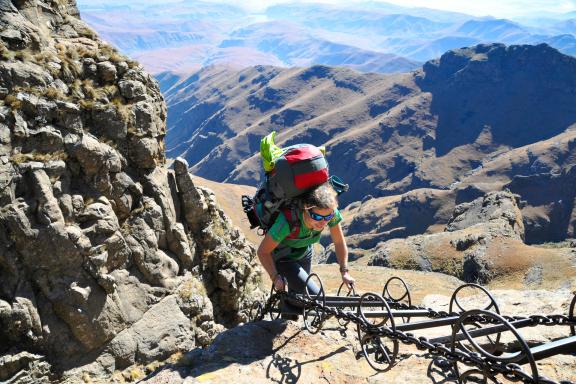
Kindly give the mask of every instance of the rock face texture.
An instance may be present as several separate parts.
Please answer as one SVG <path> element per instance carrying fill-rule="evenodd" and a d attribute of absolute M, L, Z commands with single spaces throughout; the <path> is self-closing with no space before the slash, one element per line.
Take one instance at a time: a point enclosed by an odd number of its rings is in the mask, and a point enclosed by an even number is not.
<path fill-rule="evenodd" d="M 497 279 L 510 280 L 523 280 L 528 286 L 554 282 L 560 285 L 569 284 L 576 274 L 573 267 L 573 255 L 567 255 L 559 251 L 533 247 L 523 244 L 524 230 L 522 215 L 518 206 L 518 196 L 508 192 L 491 192 L 470 202 L 457 205 L 443 233 L 411 236 L 405 239 L 394 239 L 378 244 L 372 251 L 368 265 L 377 265 L 398 268 L 441 272 L 455 276 L 467 282 L 487 283 Z"/>
<path fill-rule="evenodd" d="M 523 239 L 524 233 L 524 228 L 521 213 L 517 204 L 517 197 L 508 192 L 494 192 L 488 194 L 469 203 L 462 203 L 456 207 L 451 218 L 448 223 L 445 230 L 449 233 L 478 225 L 490 224 L 494 228 L 488 234 L 499 235 L 517 239 Z"/>
<path fill-rule="evenodd" d="M 217 205 L 212 191 L 195 187 L 184 160 L 177 160 L 172 171 L 165 166 L 164 144 L 166 108 L 156 82 L 136 63 L 126 59 L 102 41 L 81 21 L 74 1 L 28 0 L 14 2 L 2 0 L 0 4 L 0 231 L 0 356 L 16 356 L 25 351 L 44 356 L 56 375 L 76 369 L 102 375 L 130 364 L 164 358 L 175 352 L 209 344 L 218 332 L 245 320 L 243 309 L 258 291 L 255 252 Z M 15 373 L 0 364 L 0 382 Z"/>

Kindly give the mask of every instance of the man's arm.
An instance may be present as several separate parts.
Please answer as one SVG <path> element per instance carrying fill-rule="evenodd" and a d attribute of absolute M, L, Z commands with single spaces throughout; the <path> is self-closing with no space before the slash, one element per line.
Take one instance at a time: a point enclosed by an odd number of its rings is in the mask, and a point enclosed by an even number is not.
<path fill-rule="evenodd" d="M 257 254 L 261 264 L 269 275 L 274 285 L 277 290 L 284 290 L 284 283 L 283 279 L 279 278 L 277 272 L 273 259 L 272 255 L 272 251 L 280 244 L 273 240 L 270 234 L 266 234 L 259 247 L 258 246 Z"/>
<path fill-rule="evenodd" d="M 330 228 L 330 232 L 333 243 L 334 243 L 337 261 L 339 265 L 342 278 L 343 282 L 344 282 L 349 286 L 353 285 L 355 280 L 350 276 L 348 269 L 348 250 L 347 246 L 342 230 L 340 223 L 331 227 Z"/>

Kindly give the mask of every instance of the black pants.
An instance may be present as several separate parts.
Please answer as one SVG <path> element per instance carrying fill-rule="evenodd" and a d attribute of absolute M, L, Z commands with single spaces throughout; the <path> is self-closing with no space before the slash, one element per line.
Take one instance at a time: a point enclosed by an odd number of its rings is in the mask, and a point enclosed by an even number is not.
<path fill-rule="evenodd" d="M 286 259 L 281 259 L 274 262 L 278 273 L 286 279 L 288 283 L 288 293 L 295 293 L 304 294 L 306 287 L 306 281 L 311 271 L 312 257 L 312 250 L 310 246 L 310 249 L 303 258 L 298 260 Z M 287 302 L 283 303 L 283 311 L 292 312 L 301 312 L 302 307 L 297 301 L 291 300 L 287 300 Z M 312 281 L 308 281 L 308 293 L 312 296 L 317 295 L 321 289 Z"/>

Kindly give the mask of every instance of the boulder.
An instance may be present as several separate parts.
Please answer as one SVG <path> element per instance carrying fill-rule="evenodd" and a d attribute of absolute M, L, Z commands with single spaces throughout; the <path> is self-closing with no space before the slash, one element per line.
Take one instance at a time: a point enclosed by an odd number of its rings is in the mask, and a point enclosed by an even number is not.
<path fill-rule="evenodd" d="M 161 148 L 157 139 L 148 137 L 142 138 L 132 137 L 129 144 L 128 155 L 131 161 L 137 168 L 146 169 L 152 169 L 163 162 L 164 156 L 161 151 Z"/>
<path fill-rule="evenodd" d="M 42 153 L 55 153 L 64 150 L 64 141 L 61 132 L 53 126 L 48 125 L 34 129 L 27 129 L 27 136 L 26 145 L 22 147 L 24 152 L 32 152 L 34 151 Z"/>
<path fill-rule="evenodd" d="M 125 139 L 127 135 L 127 121 L 119 112 L 117 107 L 113 105 L 103 105 L 93 109 L 92 110 L 92 121 L 96 132 L 97 132 L 102 136 L 114 140 Z"/>
<path fill-rule="evenodd" d="M 491 192 L 469 203 L 463 203 L 455 207 L 454 212 L 446 227 L 445 232 L 425 235 L 410 236 L 405 239 L 394 239 L 379 243 L 369 254 L 369 265 L 440 272 L 455 276 L 465 281 L 485 284 L 497 280 L 519 279 L 523 282 L 534 282 L 533 271 L 541 266 L 547 270 L 548 283 L 560 285 L 574 274 L 570 261 L 563 252 L 550 249 L 531 248 L 523 243 L 524 233 L 523 219 L 517 204 L 517 197 L 509 192 Z M 553 269 L 563 266 L 561 274 L 554 274 Z M 552 268 L 552 260 L 558 264 Z"/>
<path fill-rule="evenodd" d="M 100 77 L 103 81 L 107 82 L 111 82 L 115 80 L 116 78 L 117 72 L 116 68 L 113 64 L 108 61 L 103 61 L 105 62 L 100 62 L 96 64 L 97 70 Z"/>
<path fill-rule="evenodd" d="M 20 87 L 31 86 L 44 87 L 53 82 L 54 80 L 50 73 L 37 64 L 30 62 L 23 62 L 17 61 L 13 62 L 7 61 L 3 61 L 0 65 L 0 83 L 5 85 L 10 89 L 20 86 Z"/>
<path fill-rule="evenodd" d="M 141 83 L 137 81 L 129 80 L 121 81 L 118 84 L 121 94 L 128 99 L 133 99 L 141 96 L 145 94 L 145 86 Z"/>
<path fill-rule="evenodd" d="M 136 358 L 141 361 L 151 361 L 165 358 L 178 351 L 186 351 L 194 348 L 194 333 L 191 327 L 190 319 L 182 313 L 174 296 L 168 296 L 150 309 L 146 313 L 132 328 L 133 332 L 133 336 L 137 346 L 136 352 L 137 354 Z"/>
<path fill-rule="evenodd" d="M 498 234 L 516 238 L 522 240 L 524 237 L 524 227 L 522 219 L 522 215 L 518 206 L 520 197 L 504 191 L 489 193 L 482 197 L 476 199 L 469 203 L 464 203 L 455 207 L 453 215 L 447 224 L 445 230 L 451 232 L 471 227 L 478 224 L 491 223 L 499 223 Z"/>

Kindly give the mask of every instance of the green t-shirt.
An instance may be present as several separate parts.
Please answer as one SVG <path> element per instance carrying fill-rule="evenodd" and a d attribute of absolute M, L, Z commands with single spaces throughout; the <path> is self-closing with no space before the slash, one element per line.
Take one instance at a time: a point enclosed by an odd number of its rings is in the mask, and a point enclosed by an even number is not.
<path fill-rule="evenodd" d="M 280 212 L 276 220 L 268 232 L 274 241 L 279 243 L 278 247 L 273 251 L 273 255 L 277 257 L 281 255 L 282 258 L 299 259 L 304 256 L 308 249 L 313 244 L 319 242 L 322 231 L 316 231 L 307 228 L 302 217 L 302 210 L 298 214 L 300 222 L 300 228 L 297 238 L 293 239 L 285 239 L 292 232 L 288 221 L 283 212 Z M 334 217 L 328 222 L 328 226 L 332 227 L 341 222 L 343 218 L 338 209 L 335 209 Z"/>

